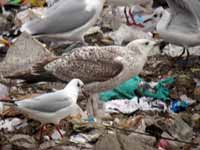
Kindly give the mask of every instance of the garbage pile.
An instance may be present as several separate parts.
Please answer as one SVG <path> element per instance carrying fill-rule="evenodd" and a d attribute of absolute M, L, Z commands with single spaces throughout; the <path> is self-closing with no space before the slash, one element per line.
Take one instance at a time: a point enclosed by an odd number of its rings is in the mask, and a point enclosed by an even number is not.
<path fill-rule="evenodd" d="M 71 61 L 75 60 L 78 51 L 83 47 L 83 53 L 88 50 L 84 47 L 97 46 L 97 51 L 102 51 L 102 47 L 108 47 L 107 52 L 111 49 L 109 46 L 121 46 L 120 50 L 128 48 L 123 45 L 138 39 L 145 39 L 153 41 L 160 41 L 161 38 L 154 27 L 158 23 L 159 19 L 156 15 L 164 8 L 168 7 L 166 1 L 154 1 L 152 8 L 154 12 L 145 12 L 146 8 L 142 5 L 132 5 L 128 11 L 124 14 L 124 6 L 115 6 L 106 2 L 100 16 L 94 25 L 89 28 L 84 36 L 84 40 L 80 42 L 72 41 L 59 42 L 50 40 L 50 38 L 43 38 L 20 31 L 22 25 L 35 19 L 42 19 L 46 17 L 42 15 L 49 9 L 57 5 L 59 0 L 2 0 L 0 3 L 1 8 L 0 21 L 0 149 L 38 149 L 42 150 L 51 149 L 90 150 L 88 149 L 103 150 L 130 150 L 134 149 L 139 150 L 176 150 L 180 149 L 189 150 L 200 150 L 200 66 L 199 47 L 191 48 L 191 55 L 186 63 L 184 59 L 175 57 L 179 54 L 180 47 L 172 44 L 165 46 L 162 50 L 164 54 L 154 54 L 152 50 L 148 58 L 142 71 L 138 74 L 131 74 L 131 77 L 110 89 L 95 93 L 90 92 L 101 87 L 100 82 L 106 82 L 105 79 L 110 78 L 112 79 L 123 71 L 124 67 L 120 58 L 112 61 L 112 55 L 115 51 L 109 54 L 109 59 L 105 59 L 105 64 L 100 67 L 98 66 L 106 55 L 99 56 L 94 54 L 95 48 L 83 56 L 88 59 L 81 60 L 77 59 L 82 65 L 73 64 L 71 70 L 59 69 L 55 71 L 51 67 L 61 62 L 70 66 L 70 62 L 62 58 L 72 58 Z M 62 110 L 55 107 L 70 108 L 68 107 L 73 106 L 65 118 L 61 120 L 58 126 L 51 124 L 41 124 L 40 120 L 34 119 L 30 116 L 25 114 L 17 109 L 17 102 L 29 100 L 37 101 L 43 99 L 39 96 L 53 94 L 44 99 L 49 102 L 46 108 L 41 108 L 43 100 L 36 106 L 32 103 L 36 110 L 51 110 L 52 114 Z M 60 95 L 55 93 L 62 92 L 72 80 L 59 80 L 65 79 L 68 74 L 72 76 L 79 76 L 82 80 L 86 80 L 85 85 L 94 78 L 92 75 L 99 77 L 91 86 L 91 91 L 79 91 L 74 107 L 73 102 L 68 104 L 64 103 L 59 104 Z M 94 71 L 89 73 L 91 77 L 78 75 L 74 73 L 73 67 L 81 69 L 85 67 L 89 69 L 91 65 Z M 100 62 L 88 61 L 92 54 Z M 101 117 L 94 113 L 96 108 L 100 108 Z M 51 105 L 52 97 L 58 102 Z M 135 55 L 144 51 L 136 50 Z M 132 23 L 127 25 L 127 18 Z M 72 91 L 72 99 L 74 96 L 75 91 Z M 99 100 L 95 103 L 94 97 Z M 71 92 L 67 89 L 64 93 Z M 57 63 L 52 63 L 55 59 Z M 54 74 L 49 74 L 51 70 Z M 67 98 L 71 98 L 68 93 Z M 99 73 L 95 74 L 96 69 Z M 99 74 L 103 76 L 100 79 Z M 77 83 L 77 87 L 81 86 Z"/>

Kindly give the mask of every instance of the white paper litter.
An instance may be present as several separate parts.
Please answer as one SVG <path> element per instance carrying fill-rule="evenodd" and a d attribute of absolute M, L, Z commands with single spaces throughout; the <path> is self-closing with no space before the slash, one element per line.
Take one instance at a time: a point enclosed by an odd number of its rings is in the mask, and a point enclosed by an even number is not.
<path fill-rule="evenodd" d="M 22 124 L 22 120 L 18 118 L 11 118 L 13 119 L 0 120 L 0 130 L 3 130 L 1 129 L 6 130 L 10 132 L 13 132 L 16 128 L 18 125 Z"/>
<path fill-rule="evenodd" d="M 156 111 L 154 110 L 161 111 L 166 111 L 167 109 L 167 108 L 166 104 L 160 101 L 153 101 L 149 98 L 144 97 L 140 98 L 139 103 L 137 97 L 132 98 L 134 99 L 128 100 L 114 100 L 104 103 L 104 107 L 106 112 L 111 113 L 118 113 L 129 114 L 134 112 L 138 110 L 147 111 Z"/>

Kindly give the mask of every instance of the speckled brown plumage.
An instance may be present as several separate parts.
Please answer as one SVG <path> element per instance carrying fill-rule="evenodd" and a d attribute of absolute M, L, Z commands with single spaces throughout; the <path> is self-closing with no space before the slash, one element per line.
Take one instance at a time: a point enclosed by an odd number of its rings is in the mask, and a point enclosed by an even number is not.
<path fill-rule="evenodd" d="M 141 53 L 141 51 L 138 47 L 134 46 L 132 48 L 116 46 L 109 46 L 105 47 L 88 47 L 78 48 L 74 50 L 74 52 L 69 55 L 64 56 L 58 59 L 53 61 L 45 66 L 46 70 L 51 73 L 58 78 L 64 81 L 68 81 L 74 78 L 78 78 L 82 80 L 86 84 L 86 88 L 91 92 L 98 92 L 114 88 L 116 86 L 122 82 L 128 79 L 135 74 L 138 74 L 142 69 L 146 61 L 147 57 L 147 53 Z"/>

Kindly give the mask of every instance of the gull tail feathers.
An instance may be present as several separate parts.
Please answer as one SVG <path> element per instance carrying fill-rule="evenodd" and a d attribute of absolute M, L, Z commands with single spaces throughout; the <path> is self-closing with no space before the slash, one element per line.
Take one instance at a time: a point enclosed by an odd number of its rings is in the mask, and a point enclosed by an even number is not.
<path fill-rule="evenodd" d="M 22 71 L 17 71 L 13 73 L 3 77 L 6 77 L 4 78 L 15 79 L 21 79 L 25 81 L 27 83 L 34 83 L 43 81 L 47 81 L 54 82 L 59 80 L 51 74 L 49 73 L 44 69 L 45 65 L 54 60 L 58 58 L 59 57 L 53 56 L 51 57 L 47 57 L 43 59 L 43 60 L 36 63 L 30 68 L 26 70 Z"/>
<path fill-rule="evenodd" d="M 52 62 L 52 61 L 57 59 L 61 57 L 55 56 L 53 57 L 48 57 L 44 59 L 39 62 L 37 62 L 32 68 L 34 69 L 32 69 L 34 74 L 35 73 L 45 72 L 44 66 L 45 67 L 48 63 Z"/>
<path fill-rule="evenodd" d="M 29 25 L 30 24 L 26 23 L 25 24 L 24 23 L 20 29 L 21 32 L 25 32 L 29 34 L 33 34 L 29 27 Z"/>
<path fill-rule="evenodd" d="M 12 106 L 16 106 L 18 105 L 14 102 L 16 101 L 6 100 L 0 100 L 0 104 L 1 103 L 5 106 L 14 107 Z"/>

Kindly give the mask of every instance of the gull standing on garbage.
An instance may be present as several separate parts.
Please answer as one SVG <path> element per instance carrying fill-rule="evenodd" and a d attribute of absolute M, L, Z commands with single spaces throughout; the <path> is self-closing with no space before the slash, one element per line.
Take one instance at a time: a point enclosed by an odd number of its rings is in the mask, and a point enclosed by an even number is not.
<path fill-rule="evenodd" d="M 35 19 L 22 25 L 21 29 L 22 33 L 24 30 L 30 34 L 40 37 L 45 37 L 63 40 L 80 40 L 84 42 L 84 34 L 90 27 L 94 25 L 100 15 L 101 12 L 103 8 L 104 2 L 106 0 L 59 0 L 46 10 L 40 19 Z"/>
<path fill-rule="evenodd" d="M 27 115 L 31 118 L 37 120 L 41 122 L 41 133 L 46 124 L 51 123 L 56 125 L 56 128 L 61 136 L 63 136 L 62 135 L 59 129 L 59 125 L 60 121 L 70 115 L 72 115 L 78 111 L 80 111 L 80 107 L 77 104 L 77 99 L 80 91 L 84 84 L 83 83 L 80 79 L 72 79 L 67 85 L 64 89 L 54 92 L 45 94 L 29 99 L 22 100 L 18 101 L 9 101 L 4 103 L 4 105 L 6 105 L 10 106 L 19 111 Z"/>
<path fill-rule="evenodd" d="M 160 38 L 164 39 L 165 41 L 173 44 L 178 45 L 183 47 L 183 51 L 179 57 L 181 57 L 187 50 L 187 61 L 189 56 L 189 52 L 188 48 L 200 45 L 200 1 L 198 0 L 166 0 L 169 6 L 170 10 L 170 13 L 166 10 L 163 11 L 162 17 L 158 23 L 156 28 L 159 34 Z"/>
<path fill-rule="evenodd" d="M 160 43 L 151 40 L 145 39 L 139 39 L 129 43 L 126 47 L 118 46 L 105 46 L 101 47 L 95 46 L 87 46 L 79 48 L 74 49 L 73 52 L 52 60 L 48 58 L 50 61 L 43 60 L 35 65 L 32 69 L 32 71 L 26 71 L 29 75 L 25 74 L 21 72 L 8 76 L 11 78 L 30 79 L 28 78 L 23 78 L 30 76 L 29 72 L 34 74 L 30 75 L 39 74 L 47 73 L 54 76 L 62 81 L 70 81 L 73 77 L 78 78 L 82 80 L 85 84 L 83 89 L 83 93 L 88 93 L 93 102 L 94 106 L 93 112 L 97 117 L 101 117 L 100 109 L 98 110 L 97 100 L 98 100 L 97 94 L 100 92 L 112 89 L 114 88 L 123 82 L 129 79 L 134 75 L 139 74 L 142 70 L 144 65 L 147 60 L 147 56 L 151 53 L 153 54 L 160 53 L 158 48 L 154 48 Z M 46 77 L 45 80 L 49 80 Z"/>

